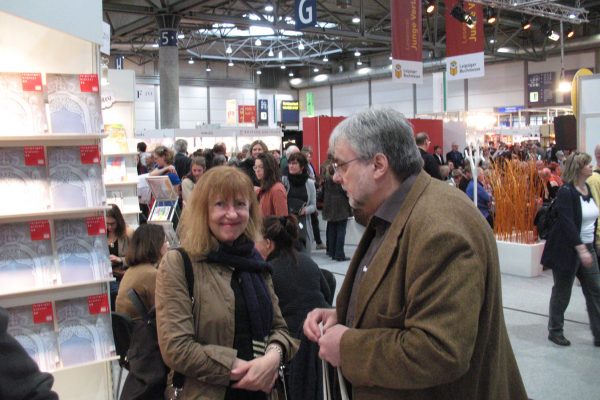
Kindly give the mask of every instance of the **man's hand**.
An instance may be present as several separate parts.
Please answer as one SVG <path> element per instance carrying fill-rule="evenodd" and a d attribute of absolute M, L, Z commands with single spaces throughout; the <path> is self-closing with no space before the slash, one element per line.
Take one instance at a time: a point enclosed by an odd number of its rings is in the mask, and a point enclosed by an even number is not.
<path fill-rule="evenodd" d="M 317 342 L 321 336 L 319 325 L 319 323 L 323 322 L 323 332 L 326 332 L 328 328 L 336 324 L 337 324 L 337 314 L 335 309 L 324 309 L 315 309 L 307 314 L 307 317 L 304 323 L 303 328 L 305 336 L 310 340 L 314 342 Z"/>
<path fill-rule="evenodd" d="M 338 324 L 329 328 L 323 335 L 318 342 L 320 348 L 319 353 L 319 357 L 325 360 L 334 367 L 339 367 L 341 363 L 340 345 L 342 336 L 349 328 L 343 325 Z"/>
<path fill-rule="evenodd" d="M 247 362 L 237 368 L 234 363 L 234 368 L 229 375 L 235 377 L 241 376 L 238 382 L 231 386 L 234 388 L 255 391 L 262 391 L 266 393 L 270 393 L 278 377 L 279 360 L 279 353 L 272 351 L 267 353 L 263 356 Z"/>

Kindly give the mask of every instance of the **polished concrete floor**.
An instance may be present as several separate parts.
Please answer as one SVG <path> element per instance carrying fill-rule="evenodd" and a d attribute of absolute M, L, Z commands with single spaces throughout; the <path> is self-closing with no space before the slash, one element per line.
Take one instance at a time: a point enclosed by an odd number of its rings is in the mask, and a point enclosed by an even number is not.
<path fill-rule="evenodd" d="M 502 285 L 504 314 L 510 338 L 529 397 L 535 400 L 573 399 L 584 400 L 600 400 L 600 347 L 594 347 L 584 300 L 580 287 L 574 287 L 570 304 L 565 315 L 565 335 L 573 344 L 569 347 L 561 347 L 547 341 L 548 304 L 553 283 L 551 271 L 545 271 L 542 276 L 534 278 L 525 278 L 502 274 Z M 312 257 L 320 267 L 332 271 L 337 279 L 336 295 L 343 281 L 349 262 L 333 261 L 322 251 L 312 251 Z M 349 225 L 346 255 L 351 258 L 355 250 L 360 229 Z"/>

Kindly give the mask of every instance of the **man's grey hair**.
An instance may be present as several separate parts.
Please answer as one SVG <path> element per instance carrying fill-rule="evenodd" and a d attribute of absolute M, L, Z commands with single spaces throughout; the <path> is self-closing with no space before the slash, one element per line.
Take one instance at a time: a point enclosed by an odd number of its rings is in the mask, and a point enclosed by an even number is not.
<path fill-rule="evenodd" d="M 300 150 L 297 146 L 293 145 L 292 145 L 288 147 L 285 152 L 286 156 L 286 158 L 289 158 L 293 153 L 300 152 Z"/>
<path fill-rule="evenodd" d="M 174 148 L 175 152 L 180 153 L 185 153 L 187 152 L 188 142 L 184 139 L 177 139 L 174 144 Z"/>
<path fill-rule="evenodd" d="M 412 127 L 405 117 L 399 112 L 389 108 L 378 108 L 360 112 L 342 121 L 334 130 L 329 141 L 329 148 L 333 149 L 337 141 L 341 139 L 346 141 L 361 160 L 372 160 L 377 153 L 383 153 L 387 158 L 391 169 L 396 177 L 401 181 L 409 176 L 421 172 L 423 161 L 414 139 Z"/>

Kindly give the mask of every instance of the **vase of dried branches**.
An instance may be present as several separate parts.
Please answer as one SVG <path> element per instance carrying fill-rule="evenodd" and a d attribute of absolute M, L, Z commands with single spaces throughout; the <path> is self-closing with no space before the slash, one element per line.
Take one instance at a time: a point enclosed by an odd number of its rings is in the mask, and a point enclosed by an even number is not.
<path fill-rule="evenodd" d="M 537 231 L 533 222 L 540 200 L 543 189 L 543 183 L 539 178 L 534 162 L 505 161 L 495 163 L 490 172 L 489 178 L 495 200 L 494 232 L 496 237 L 500 262 L 501 272 L 522 276 L 532 277 L 540 275 L 543 270 L 540 262 L 545 242 L 538 240 Z"/>

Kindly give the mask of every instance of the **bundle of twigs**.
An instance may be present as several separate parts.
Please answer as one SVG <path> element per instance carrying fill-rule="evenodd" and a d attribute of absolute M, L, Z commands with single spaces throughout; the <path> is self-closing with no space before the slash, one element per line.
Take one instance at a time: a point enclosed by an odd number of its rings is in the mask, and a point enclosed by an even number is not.
<path fill-rule="evenodd" d="M 494 230 L 497 239 L 512 242 L 530 244 L 537 242 L 537 233 L 533 222 L 543 190 L 543 184 L 538 175 L 535 165 L 535 161 L 524 162 L 514 161 L 497 162 L 491 169 L 490 180 L 495 200 L 495 207 Z"/>

